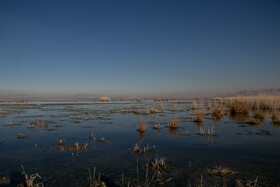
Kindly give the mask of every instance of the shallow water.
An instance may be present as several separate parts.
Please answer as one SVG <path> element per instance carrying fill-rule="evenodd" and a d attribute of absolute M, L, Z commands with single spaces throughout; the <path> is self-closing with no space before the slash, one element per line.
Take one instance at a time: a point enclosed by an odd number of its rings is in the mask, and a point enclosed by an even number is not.
<path fill-rule="evenodd" d="M 88 168 L 97 168 L 101 173 L 101 179 L 111 186 L 120 186 L 123 174 L 126 183 L 137 178 L 136 168 L 138 159 L 140 183 L 144 183 L 145 166 L 148 159 L 150 164 L 154 158 L 164 157 L 168 167 L 167 171 L 161 172 L 165 178 L 172 177 L 171 181 L 163 186 L 189 186 L 189 182 L 193 186 L 199 185 L 202 173 L 205 187 L 216 182 L 220 185 L 225 184 L 230 187 L 236 178 L 244 178 L 252 180 L 258 176 L 258 185 L 277 186 L 280 182 L 280 129 L 272 124 L 269 118 L 259 126 L 253 126 L 240 124 L 225 116 L 221 122 L 214 122 L 209 112 L 205 109 L 206 115 L 203 124 L 194 123 L 191 118 L 196 116 L 190 108 L 192 101 L 187 100 L 163 102 L 146 101 L 139 103 L 131 101 L 115 101 L 107 103 L 84 101 L 38 101 L 28 102 L 36 107 L 32 109 L 26 109 L 10 108 L 9 105 L 15 103 L 0 103 L 2 112 L 7 110 L 8 114 L 0 118 L 0 137 L 2 141 L 0 145 L 0 178 L 5 176 L 11 179 L 11 184 L 5 186 L 15 186 L 23 181 L 20 167 L 22 164 L 29 175 L 38 172 L 42 177 L 41 181 L 46 186 L 88 186 Z M 209 176 L 204 173 L 207 168 L 213 168 L 217 166 L 228 167 L 234 171 L 239 172 L 235 176 L 223 177 Z M 121 113 L 120 110 L 131 110 L 144 109 L 162 105 L 165 112 L 148 115 L 137 115 L 133 113 Z M 62 138 L 65 145 L 69 145 L 88 143 L 87 149 L 83 151 L 58 152 L 58 142 Z M 156 145 L 157 152 L 143 155 L 132 154 L 131 148 L 142 140 L 140 147 Z M 197 135 L 201 126 L 207 129 L 213 126 L 217 136 L 209 137 Z M 180 129 L 170 131 L 168 127 L 169 120 L 174 118 L 179 119 Z M 34 124 L 34 129 L 28 129 L 27 125 L 37 120 L 47 120 L 48 127 L 39 127 Z M 137 131 L 140 121 L 145 121 L 148 126 L 144 135 Z M 151 128 L 157 122 L 161 123 L 162 128 L 158 130 Z M 17 126 L 2 126 L 8 123 L 21 123 Z M 107 143 L 99 143 L 98 138 L 105 137 Z M 19 133 L 25 134 L 28 138 L 18 139 Z M 189 132 L 190 136 L 180 135 L 185 131 Z M 174 108 L 176 104 L 176 112 L 169 110 Z M 151 170 L 148 177 L 153 175 Z M 63 127 L 55 127 L 60 124 Z"/>

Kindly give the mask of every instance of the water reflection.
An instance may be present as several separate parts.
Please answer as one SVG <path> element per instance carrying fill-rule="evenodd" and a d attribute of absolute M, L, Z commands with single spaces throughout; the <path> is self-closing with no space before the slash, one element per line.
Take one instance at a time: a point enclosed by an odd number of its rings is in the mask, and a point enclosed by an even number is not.
<path fill-rule="evenodd" d="M 249 118 L 249 114 L 230 114 L 230 116 L 229 116 L 231 120 L 236 121 L 238 123 L 240 123 L 244 121 Z"/>
<path fill-rule="evenodd" d="M 178 128 L 169 128 L 169 134 L 172 136 L 177 136 L 178 134 Z"/>
<path fill-rule="evenodd" d="M 200 129 L 204 129 L 204 125 L 203 122 L 197 122 L 196 124 L 199 130 Z"/>
<path fill-rule="evenodd" d="M 139 131 L 139 137 L 142 139 L 146 137 L 146 132 L 144 131 Z"/>

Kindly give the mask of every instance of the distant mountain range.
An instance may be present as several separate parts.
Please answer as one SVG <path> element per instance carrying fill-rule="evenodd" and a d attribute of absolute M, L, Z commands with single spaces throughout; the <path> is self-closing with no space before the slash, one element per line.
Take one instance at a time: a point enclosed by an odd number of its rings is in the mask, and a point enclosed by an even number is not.
<path fill-rule="evenodd" d="M 227 97 L 240 96 L 261 96 L 259 95 L 268 96 L 280 96 L 280 89 L 265 89 L 263 90 L 245 90 L 237 92 L 232 94 L 228 94 L 226 95 Z"/>
<path fill-rule="evenodd" d="M 170 96 L 168 95 L 164 96 L 160 96 L 160 97 L 171 98 L 175 97 L 176 98 L 187 98 L 202 97 L 200 98 L 207 97 L 227 97 L 248 96 L 280 96 L 280 89 L 264 89 L 262 90 L 245 90 L 233 93 L 217 93 L 219 94 L 212 93 L 212 94 L 200 92 L 194 92 L 182 94 L 174 96 Z M 89 98 L 98 98 L 104 95 L 99 94 L 82 94 L 63 96 L 64 95 L 56 96 L 40 96 L 24 94 L 0 94 L 0 99 L 36 99 L 63 99 L 61 98 L 68 99 Z M 118 98 L 121 96 L 111 96 L 114 98 Z M 151 99 L 154 96 L 150 96 Z M 110 97 L 110 95 L 105 95 Z M 135 96 L 130 96 L 133 97 L 137 97 Z M 142 96 L 137 96 L 140 97 Z"/>

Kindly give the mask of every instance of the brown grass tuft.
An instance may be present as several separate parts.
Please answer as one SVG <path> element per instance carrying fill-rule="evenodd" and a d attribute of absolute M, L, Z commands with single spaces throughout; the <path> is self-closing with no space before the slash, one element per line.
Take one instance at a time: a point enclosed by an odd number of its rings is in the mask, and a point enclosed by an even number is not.
<path fill-rule="evenodd" d="M 230 111 L 231 115 L 242 114 L 249 114 L 250 109 L 250 105 L 239 102 L 235 102 L 231 104 L 230 107 Z"/>
<path fill-rule="evenodd" d="M 145 132 L 147 127 L 146 122 L 142 121 L 140 121 L 139 124 L 139 130 L 138 128 L 139 132 L 143 132 L 141 133 Z"/>
<path fill-rule="evenodd" d="M 257 119 L 261 120 L 262 122 L 265 118 L 265 113 L 263 111 L 259 110 L 258 110 L 254 112 L 254 118 Z"/>
<path fill-rule="evenodd" d="M 202 109 L 195 120 L 192 121 L 200 123 L 203 122 L 204 118 L 204 112 Z"/>
<path fill-rule="evenodd" d="M 214 113 L 213 111 L 214 119 L 221 119 L 223 116 L 223 112 L 221 108 L 220 107 L 216 107 L 218 108 L 215 108 Z"/>
<path fill-rule="evenodd" d="M 275 112 L 272 116 L 272 122 L 275 124 L 280 125 L 280 120 L 277 114 Z"/>
<path fill-rule="evenodd" d="M 179 120 L 175 119 L 171 119 L 169 123 L 169 128 L 171 129 L 175 129 L 179 128 Z"/>

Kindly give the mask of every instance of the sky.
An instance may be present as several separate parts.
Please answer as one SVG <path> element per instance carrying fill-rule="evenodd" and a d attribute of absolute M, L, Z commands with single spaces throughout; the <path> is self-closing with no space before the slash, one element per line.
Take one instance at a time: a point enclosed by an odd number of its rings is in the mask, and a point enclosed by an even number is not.
<path fill-rule="evenodd" d="M 243 90 L 280 88 L 280 0 L 258 0 L 208 1 L 197 0 L 191 1 L 165 0 L 138 0 L 133 1 L 103 0 L 90 1 L 52 0 L 29 1 L 15 0 L 2 0 L 0 4 L 0 95 L 85 95 L 138 96 L 175 95 L 226 93 Z"/>

